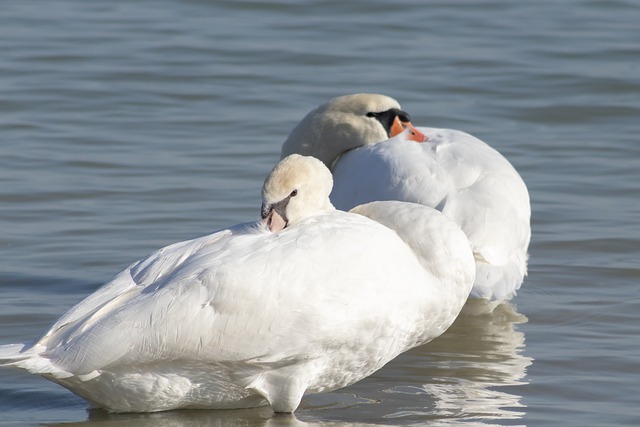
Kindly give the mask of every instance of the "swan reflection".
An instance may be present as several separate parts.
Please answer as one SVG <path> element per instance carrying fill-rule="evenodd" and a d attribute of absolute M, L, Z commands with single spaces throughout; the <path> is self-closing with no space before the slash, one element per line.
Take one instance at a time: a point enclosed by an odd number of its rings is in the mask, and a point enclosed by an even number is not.
<path fill-rule="evenodd" d="M 501 304 L 492 311 L 477 316 L 478 311 L 484 311 L 478 306 L 486 303 L 482 301 L 471 301 L 463 313 L 444 335 L 430 343 L 407 353 L 395 368 L 397 376 L 401 370 L 403 377 L 411 379 L 404 384 L 385 389 L 388 394 L 406 397 L 407 406 L 400 403 L 402 398 L 398 398 L 398 410 L 386 415 L 386 419 L 394 419 L 402 423 L 419 418 L 446 420 L 453 425 L 472 420 L 476 424 L 480 421 L 512 420 L 523 418 L 526 406 L 521 402 L 521 391 L 517 388 L 525 383 L 526 370 L 533 360 L 522 354 L 525 346 L 525 335 L 514 326 L 526 322 L 527 318 L 516 311 L 512 304 Z M 421 400 L 425 405 L 418 407 Z"/>
<path fill-rule="evenodd" d="M 325 427 L 341 426 L 362 427 L 373 425 L 359 422 L 347 423 L 339 421 L 301 421 L 292 414 L 274 414 L 270 408 L 266 406 L 261 408 L 230 410 L 181 410 L 142 414 L 111 414 L 101 410 L 90 411 L 89 417 L 86 421 L 70 423 L 48 424 L 48 426 L 65 427 L 72 427 L 89 426 L 93 427 L 117 425 L 119 427 L 196 427 L 200 426 L 205 427 L 219 426 L 224 427 Z"/>

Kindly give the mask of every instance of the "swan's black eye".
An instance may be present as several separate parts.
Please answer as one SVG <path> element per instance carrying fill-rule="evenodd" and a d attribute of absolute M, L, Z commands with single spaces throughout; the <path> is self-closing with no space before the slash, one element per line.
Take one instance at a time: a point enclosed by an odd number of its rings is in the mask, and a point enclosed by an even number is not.
<path fill-rule="evenodd" d="M 296 189 L 295 189 L 290 193 L 290 197 L 294 197 L 298 194 L 298 190 Z"/>
<path fill-rule="evenodd" d="M 365 115 L 368 117 L 376 117 L 376 114 L 372 112 L 369 112 Z"/>

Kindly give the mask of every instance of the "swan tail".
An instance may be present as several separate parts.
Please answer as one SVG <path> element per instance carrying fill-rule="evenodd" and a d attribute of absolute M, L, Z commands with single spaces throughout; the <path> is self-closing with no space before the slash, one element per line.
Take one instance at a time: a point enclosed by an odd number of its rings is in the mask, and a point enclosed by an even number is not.
<path fill-rule="evenodd" d="M 517 293 L 524 279 L 526 273 L 520 265 L 513 263 L 501 266 L 496 266 L 480 261 L 476 262 L 476 279 L 470 297 L 486 299 L 494 301 L 507 301 L 513 298 Z"/>
<path fill-rule="evenodd" d="M 21 344 L 16 344 L 0 345 L 0 366 L 11 366 L 28 372 L 34 374 L 50 376 L 54 378 L 67 378 L 74 375 L 58 368 L 47 358 L 41 354 L 47 349 L 39 344 L 31 347 L 23 343 Z"/>
<path fill-rule="evenodd" d="M 8 365 L 17 361 L 23 360 L 29 357 L 29 355 L 24 353 L 23 350 L 27 345 L 23 343 L 21 344 L 16 344 L 0 345 L 0 365 Z"/>

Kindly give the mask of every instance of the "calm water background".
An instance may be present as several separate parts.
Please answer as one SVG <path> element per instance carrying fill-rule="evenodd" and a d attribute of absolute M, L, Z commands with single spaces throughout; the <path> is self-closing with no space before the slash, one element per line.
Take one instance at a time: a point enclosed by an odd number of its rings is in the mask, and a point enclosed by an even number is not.
<path fill-rule="evenodd" d="M 333 96 L 363 91 L 384 93 L 398 98 L 417 125 L 456 128 L 474 134 L 501 151 L 521 173 L 529 187 L 533 209 L 530 272 L 516 300 L 483 317 L 463 317 L 440 339 L 403 355 L 371 377 L 347 389 L 305 399 L 296 419 L 272 418 L 269 410 L 181 411 L 139 416 L 86 412 L 83 401 L 55 384 L 12 370 L 0 369 L 0 425 L 53 425 L 71 423 L 135 425 L 341 425 L 347 423 L 418 425 L 640 425 L 640 4 L 630 0 L 499 1 L 239 1 L 3 1 L 0 16 L 0 344 L 36 339 L 59 315 L 132 262 L 162 246 L 257 217 L 261 183 L 278 158 L 281 144 L 294 124 L 310 109 Z"/>

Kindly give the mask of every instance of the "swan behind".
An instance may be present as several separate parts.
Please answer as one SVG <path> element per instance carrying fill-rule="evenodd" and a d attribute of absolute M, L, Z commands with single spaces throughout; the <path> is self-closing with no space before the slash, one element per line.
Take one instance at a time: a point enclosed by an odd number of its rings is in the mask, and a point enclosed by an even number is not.
<path fill-rule="evenodd" d="M 512 298 L 520 287 L 527 272 L 527 252 L 531 236 L 530 221 L 531 211 L 528 191 L 524 182 L 513 166 L 497 151 L 479 139 L 458 130 L 416 127 L 411 124 L 409 116 L 393 98 L 376 94 L 355 94 L 335 98 L 308 113 L 292 131 L 282 147 L 282 157 L 292 153 L 302 153 L 320 158 L 332 171 L 335 184 L 330 198 L 338 209 L 347 210 L 364 203 L 380 200 L 395 200 L 422 204 L 439 210 L 459 224 L 470 240 L 477 262 L 476 282 L 470 296 L 498 302 Z"/>

